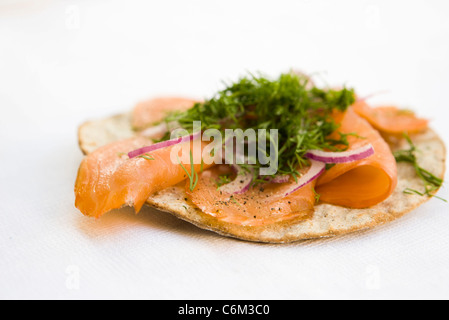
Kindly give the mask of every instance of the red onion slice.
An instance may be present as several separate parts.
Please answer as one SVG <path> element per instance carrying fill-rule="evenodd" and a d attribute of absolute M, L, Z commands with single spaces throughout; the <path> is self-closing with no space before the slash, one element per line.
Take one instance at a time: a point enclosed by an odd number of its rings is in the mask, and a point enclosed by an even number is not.
<path fill-rule="evenodd" d="M 295 185 L 293 185 L 291 189 L 287 191 L 284 197 L 285 197 L 300 189 L 301 188 L 310 183 L 316 179 L 324 172 L 326 168 L 326 164 L 323 162 L 312 160 L 310 160 L 311 164 L 311 166 L 308 171 L 304 175 L 300 177 Z"/>
<path fill-rule="evenodd" d="M 331 164 L 340 163 L 344 163 L 351 162 L 364 159 L 374 154 L 374 148 L 370 143 L 364 146 L 357 149 L 348 151 L 340 152 L 328 152 L 320 150 L 309 150 L 305 155 L 307 158 L 318 161 L 326 163 L 333 163 Z"/>
<path fill-rule="evenodd" d="M 261 179 L 269 183 L 273 183 L 278 184 L 286 183 L 289 181 L 290 177 L 290 175 L 277 175 L 279 176 L 269 177 L 259 176 L 259 179 Z"/>
<path fill-rule="evenodd" d="M 251 183 L 253 179 L 253 173 L 251 170 L 247 170 L 238 165 L 232 165 L 231 167 L 237 174 L 235 179 L 229 183 L 226 184 L 219 187 L 219 190 L 231 194 L 241 194 L 246 192 L 250 187 Z"/>
<path fill-rule="evenodd" d="M 182 143 L 194 140 L 199 137 L 201 136 L 201 131 L 198 131 L 198 132 L 185 136 L 170 140 L 164 141 L 148 146 L 132 151 L 127 154 L 130 159 L 159 149 L 164 148 Z"/>
<path fill-rule="evenodd" d="M 253 172 L 248 171 L 244 169 L 237 165 L 232 165 L 233 169 L 237 172 L 237 177 L 231 182 L 227 184 L 220 187 L 219 190 L 230 194 L 241 194 L 247 191 L 250 187 L 251 183 L 253 179 Z M 298 180 L 296 184 L 292 185 L 291 189 L 288 189 L 285 193 L 283 197 L 287 196 L 298 190 L 316 179 L 325 171 L 326 165 L 325 163 L 313 160 L 310 159 L 311 165 L 308 171 L 302 176 Z M 282 176 L 282 182 L 280 180 L 276 183 L 283 183 L 288 181 L 289 175 L 281 176 L 280 175 L 279 180 Z"/>
<path fill-rule="evenodd" d="M 287 183 L 289 181 L 290 177 L 290 175 L 278 175 L 280 176 L 276 176 L 269 182 L 279 184 L 283 183 Z"/>

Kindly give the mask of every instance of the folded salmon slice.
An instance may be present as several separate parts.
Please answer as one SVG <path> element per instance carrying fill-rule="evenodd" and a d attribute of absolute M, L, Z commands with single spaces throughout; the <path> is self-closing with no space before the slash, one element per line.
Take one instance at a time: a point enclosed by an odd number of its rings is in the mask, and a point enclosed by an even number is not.
<path fill-rule="evenodd" d="M 310 218 L 314 212 L 315 194 L 313 190 L 314 182 L 309 184 L 288 196 L 284 197 L 286 191 L 292 187 L 295 183 L 292 178 L 290 182 L 281 184 L 262 184 L 251 188 L 243 194 L 231 194 L 221 191 L 217 185 L 220 175 L 233 173 L 228 165 L 218 165 L 207 170 L 200 174 L 197 186 L 194 190 L 190 190 L 188 182 L 186 185 L 186 192 L 189 196 L 192 202 L 204 212 L 215 217 L 219 220 L 230 223 L 248 226 L 259 226 L 272 223 L 290 220 L 294 218 L 298 220 Z M 305 172 L 309 169 L 305 167 Z"/>
<path fill-rule="evenodd" d="M 180 150 L 178 154 L 180 162 L 173 162 L 171 158 L 172 149 L 176 147 L 182 148 L 182 145 L 167 147 L 151 152 L 151 157 L 155 160 L 150 160 L 140 157 L 130 159 L 126 156 L 128 152 L 151 144 L 150 140 L 142 137 L 135 137 L 127 140 L 116 142 L 100 148 L 86 157 L 81 163 L 75 185 L 75 205 L 83 214 L 98 217 L 111 210 L 127 205 L 134 206 L 135 210 L 139 211 L 150 195 L 161 190 L 179 183 L 187 178 L 187 173 L 191 175 L 191 168 L 190 161 L 185 161 Z M 211 166 L 206 164 L 201 165 L 201 153 L 193 152 L 194 172 Z M 199 145 L 202 151 L 207 144 L 201 142 Z M 192 151 L 194 142 L 186 142 L 190 147 Z"/>
<path fill-rule="evenodd" d="M 402 110 L 393 106 L 386 106 L 374 108 L 370 106 L 363 100 L 358 100 L 353 106 L 354 111 L 360 116 L 365 119 L 376 129 L 382 132 L 393 134 L 402 134 L 403 132 L 414 133 L 420 132 L 426 130 L 428 127 L 428 120 L 416 117 L 416 116 L 412 111 L 406 110 Z"/>
<path fill-rule="evenodd" d="M 84 214 L 98 217 L 105 212 L 105 207 L 110 208 L 119 208 L 124 204 L 118 203 L 105 203 L 111 192 L 110 179 L 117 169 L 129 159 L 125 154 L 130 151 L 151 143 L 151 141 L 142 137 L 137 137 L 115 142 L 99 148 L 88 156 L 84 158 L 79 168 L 77 178 L 75 184 L 75 206 Z"/>
<path fill-rule="evenodd" d="M 184 111 L 192 107 L 197 101 L 192 99 L 180 97 L 159 97 L 138 103 L 133 110 L 132 115 L 132 125 L 135 129 L 140 130 L 145 128 L 164 119 L 168 112 L 175 111 Z"/>
<path fill-rule="evenodd" d="M 354 208 L 364 208 L 372 206 L 384 200 L 390 196 L 394 190 L 397 184 L 397 169 L 395 159 L 388 145 L 381 136 L 367 121 L 356 114 L 352 108 L 349 108 L 341 119 L 340 127 L 337 131 L 345 134 L 354 133 L 357 135 L 348 135 L 349 150 L 353 150 L 370 143 L 376 152 L 371 156 L 362 160 L 347 163 L 337 164 L 328 170 L 318 179 L 316 189 L 322 202 Z M 338 133 L 334 134 L 338 137 Z"/>

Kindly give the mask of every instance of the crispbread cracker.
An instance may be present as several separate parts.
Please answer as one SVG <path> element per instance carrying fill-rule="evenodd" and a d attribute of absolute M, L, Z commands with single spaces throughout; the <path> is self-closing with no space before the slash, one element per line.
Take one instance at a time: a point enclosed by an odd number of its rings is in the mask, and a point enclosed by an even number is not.
<path fill-rule="evenodd" d="M 237 225 L 222 221 L 204 213 L 189 201 L 184 190 L 184 183 L 166 189 L 151 196 L 146 202 L 150 206 L 168 212 L 201 228 L 213 231 L 223 235 L 251 241 L 277 243 L 283 243 L 301 240 L 339 235 L 374 227 L 396 219 L 404 215 L 430 199 L 426 196 L 412 195 L 402 193 L 407 188 L 418 190 L 424 190 L 424 183 L 416 174 L 413 167 L 406 163 L 398 163 L 398 184 L 393 194 L 386 200 L 372 207 L 364 209 L 352 209 L 326 204 L 316 205 L 314 214 L 311 219 L 298 221 L 292 220 L 286 222 L 254 227 Z M 79 128 L 79 145 L 84 154 L 90 153 L 99 147 L 118 140 L 131 137 L 136 134 L 131 128 L 131 119 L 129 114 L 123 114 L 101 120 L 87 122 Z M 411 137 L 419 150 L 418 159 L 420 165 L 440 178 L 444 178 L 446 150 L 443 142 L 435 132 L 430 129 L 423 133 Z M 391 145 L 393 150 L 409 148 L 406 142 L 404 138 Z"/>

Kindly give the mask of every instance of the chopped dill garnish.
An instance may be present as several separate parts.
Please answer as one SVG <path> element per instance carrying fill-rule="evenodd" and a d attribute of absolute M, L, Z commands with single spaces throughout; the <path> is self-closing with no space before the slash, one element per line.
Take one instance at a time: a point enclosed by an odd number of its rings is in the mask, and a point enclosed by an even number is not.
<path fill-rule="evenodd" d="M 197 173 L 194 169 L 193 155 L 191 150 L 190 152 L 190 165 L 191 173 L 189 173 L 180 160 L 178 156 L 178 159 L 179 163 L 182 168 L 186 173 L 189 178 L 190 182 L 190 191 L 193 191 L 195 188 L 198 182 L 199 178 Z"/>
<path fill-rule="evenodd" d="M 399 150 L 394 152 L 393 154 L 397 162 L 404 162 L 412 164 L 418 177 L 424 181 L 425 185 L 425 189 L 422 193 L 414 189 L 406 188 L 403 192 L 407 194 L 416 194 L 422 196 L 435 197 L 446 202 L 448 201 L 432 194 L 432 193 L 440 188 L 443 184 L 443 180 L 437 177 L 428 171 L 418 165 L 416 154 L 417 149 L 408 134 L 404 132 L 403 135 L 409 144 L 410 148 L 406 150 Z"/>
<path fill-rule="evenodd" d="M 430 191 L 426 191 L 426 193 L 422 193 L 416 190 L 410 188 L 406 188 L 403 192 L 403 193 L 408 194 L 418 194 L 416 195 L 423 196 L 434 197 L 445 202 L 449 202 L 447 200 L 435 195 L 429 194 Z"/>
<path fill-rule="evenodd" d="M 221 174 L 223 175 L 219 175 L 217 180 L 215 182 L 217 186 L 217 189 L 221 187 L 223 185 L 230 183 L 232 181 L 231 178 L 231 174 Z"/>
<path fill-rule="evenodd" d="M 230 198 L 231 201 L 236 204 L 240 207 L 242 205 L 233 197 L 235 196 L 231 195 Z"/>
<path fill-rule="evenodd" d="M 315 197 L 315 203 L 319 203 L 320 198 L 321 196 L 320 194 L 316 192 L 315 188 L 313 187 L 312 189 L 314 193 Z"/>
<path fill-rule="evenodd" d="M 298 169 L 309 164 L 305 154 L 310 149 L 341 151 L 348 144 L 347 137 L 353 133 L 340 135 L 340 139 L 332 139 L 328 136 L 337 130 L 339 126 L 334 119 L 335 112 L 344 112 L 355 100 L 354 90 L 343 87 L 342 89 L 320 88 L 316 87 L 307 76 L 293 73 L 286 73 L 273 80 L 261 75 L 257 76 L 251 75 L 242 78 L 236 82 L 229 84 L 210 99 L 197 103 L 189 110 L 182 112 L 173 112 L 165 118 L 165 122 L 177 121 L 181 127 L 193 133 L 193 121 L 201 121 L 202 130 L 211 129 L 219 129 L 224 136 L 225 129 L 267 129 L 278 129 L 277 157 L 278 163 L 278 175 L 291 175 L 296 178 Z M 266 167 L 257 160 L 255 164 L 250 164 L 254 172 L 258 172 L 261 167 Z M 270 138 L 268 134 L 264 137 L 268 146 L 270 145 Z M 168 133 L 163 139 L 169 139 Z"/>
<path fill-rule="evenodd" d="M 146 153 L 137 157 L 142 158 L 143 158 L 147 160 L 156 160 L 148 153 Z"/>

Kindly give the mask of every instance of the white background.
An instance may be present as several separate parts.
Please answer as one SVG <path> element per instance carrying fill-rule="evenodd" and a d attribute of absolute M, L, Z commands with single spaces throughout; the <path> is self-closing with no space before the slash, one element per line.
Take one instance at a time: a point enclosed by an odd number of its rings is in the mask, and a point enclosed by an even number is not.
<path fill-rule="evenodd" d="M 413 109 L 432 120 L 432 125 L 448 143 L 449 39 L 449 2 L 444 0 L 378 1 L 371 0 L 217 1 L 150 1 L 86 0 L 58 1 L 0 0 L 0 298 L 87 299 L 105 298 L 290 299 L 449 298 L 449 204 L 434 199 L 398 221 L 372 230 L 336 238 L 283 245 L 263 245 L 234 240 L 204 231 L 164 213 L 146 208 L 136 216 L 131 209 L 117 210 L 97 220 L 84 217 L 74 206 L 73 185 L 82 155 L 77 146 L 76 128 L 85 120 L 104 117 L 129 110 L 138 101 L 158 94 L 175 94 L 203 98 L 221 87 L 221 80 L 234 80 L 248 71 L 261 71 L 274 76 L 293 67 L 318 74 L 330 84 L 354 86 L 361 95 L 387 90 L 387 94 L 379 95 L 374 101 L 392 103 Z M 447 187 L 438 194 L 449 199 Z"/>

